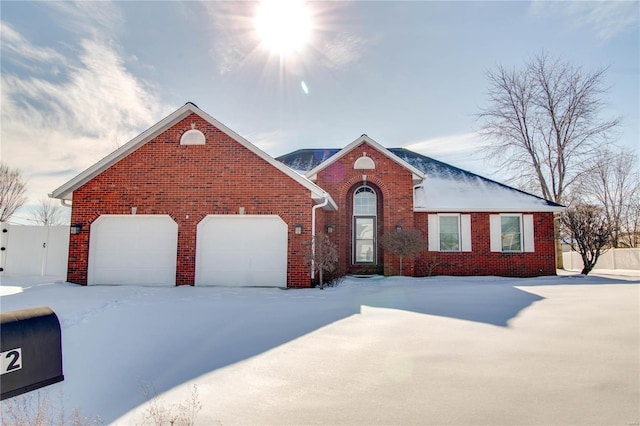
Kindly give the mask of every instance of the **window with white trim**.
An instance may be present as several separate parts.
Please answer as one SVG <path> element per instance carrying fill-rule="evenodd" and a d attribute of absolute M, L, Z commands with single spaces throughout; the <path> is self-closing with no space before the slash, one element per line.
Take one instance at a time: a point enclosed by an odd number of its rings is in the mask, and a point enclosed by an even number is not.
<path fill-rule="evenodd" d="M 501 247 L 502 251 L 522 251 L 521 216 L 511 215 L 501 215 Z"/>
<path fill-rule="evenodd" d="M 428 239 L 429 251 L 471 251 L 471 224 L 470 215 L 466 214 L 430 214 L 428 217 Z"/>
<path fill-rule="evenodd" d="M 502 252 L 534 252 L 534 246 L 533 215 L 513 214 L 490 215 L 491 251 Z"/>
<path fill-rule="evenodd" d="M 353 246 L 353 262 L 356 264 L 362 264 L 366 263 L 373 264 L 377 264 L 377 252 L 376 241 L 377 237 L 376 224 L 377 215 L 376 200 L 376 195 L 373 189 L 367 186 L 362 186 L 355 191 L 353 199 L 353 219 L 354 223 Z"/>

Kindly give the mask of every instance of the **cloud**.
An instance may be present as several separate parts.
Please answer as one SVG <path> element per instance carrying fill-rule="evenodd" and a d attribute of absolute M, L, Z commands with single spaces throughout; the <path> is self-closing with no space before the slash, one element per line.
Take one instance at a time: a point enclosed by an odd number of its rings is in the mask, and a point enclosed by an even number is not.
<path fill-rule="evenodd" d="M 367 47 L 367 43 L 366 39 L 344 32 L 338 34 L 331 39 L 325 42 L 322 51 L 325 59 L 324 64 L 331 69 L 340 69 L 358 61 L 362 56 L 364 51 Z"/>
<path fill-rule="evenodd" d="M 553 1 L 533 0 L 530 6 L 530 11 L 533 15 L 556 16 L 561 16 L 567 19 L 575 27 L 586 28 L 594 32 L 599 39 L 606 41 L 639 25 L 639 10 L 640 4 L 636 1 L 571 1 L 561 2 Z"/>
<path fill-rule="evenodd" d="M 444 136 L 407 144 L 404 147 L 415 152 L 419 153 L 449 164 L 481 175 L 490 178 L 496 169 L 489 167 L 482 152 L 482 147 L 487 144 L 479 133 L 471 132 L 468 133 Z"/>
<path fill-rule="evenodd" d="M 2 50 L 11 54 L 4 56 L 1 78 L 2 90 L 0 94 L 2 126 L 0 132 L 2 143 L 2 161 L 21 169 L 28 180 L 28 195 L 31 202 L 42 198 L 76 174 L 88 167 L 147 128 L 168 112 L 168 108 L 162 103 L 154 86 L 138 78 L 129 71 L 115 41 L 106 33 L 97 32 L 95 27 L 88 28 L 84 36 L 76 39 L 71 48 L 67 45 L 58 48 L 66 49 L 64 55 L 55 48 L 35 45 L 25 38 L 18 30 L 2 22 Z M 53 64 L 61 71 L 58 75 L 34 72 Z M 72 11 L 70 18 L 77 18 L 79 12 L 67 5 L 56 5 L 59 13 L 65 7 Z M 98 19 L 109 21 L 106 15 Z M 76 22 L 77 29 L 84 26 Z"/>
<path fill-rule="evenodd" d="M 0 40 L 2 40 L 2 51 L 5 61 L 10 59 L 24 66 L 30 62 L 53 63 L 60 63 L 64 62 L 64 57 L 53 49 L 44 47 L 33 46 L 18 32 L 10 25 L 3 21 L 0 26 Z"/>
<path fill-rule="evenodd" d="M 111 39 L 121 33 L 125 27 L 125 18 L 115 2 L 108 1 L 64 1 L 60 2 L 47 2 L 47 7 L 64 22 L 64 28 L 82 36 L 101 37 Z"/>
<path fill-rule="evenodd" d="M 247 138 L 250 142 L 265 152 L 275 157 L 285 152 L 289 152 L 290 144 L 287 143 L 287 134 L 282 130 L 278 129 L 276 130 L 266 131 L 249 134 Z"/>
<path fill-rule="evenodd" d="M 211 35 L 211 46 L 209 52 L 210 57 L 217 63 L 217 71 L 219 75 L 224 75 L 239 68 L 255 48 L 257 44 L 257 38 L 251 34 L 254 32 L 252 18 L 254 14 L 255 3 L 249 2 L 215 2 L 204 0 L 199 3 L 204 9 L 210 22 L 208 30 Z"/>

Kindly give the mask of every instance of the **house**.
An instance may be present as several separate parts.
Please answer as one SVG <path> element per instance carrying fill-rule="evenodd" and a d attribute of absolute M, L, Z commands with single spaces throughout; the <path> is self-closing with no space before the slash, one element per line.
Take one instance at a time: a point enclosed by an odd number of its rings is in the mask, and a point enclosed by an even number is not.
<path fill-rule="evenodd" d="M 428 249 L 403 269 L 405 275 L 443 274 L 450 275 L 498 275 L 522 277 L 556 274 L 553 216 L 562 206 L 404 149 L 387 149 L 364 134 L 342 149 L 299 150 L 275 159 L 194 105 L 188 103 L 54 191 L 50 196 L 73 204 L 69 248 L 68 281 L 79 284 L 115 284 L 310 287 L 314 275 L 307 259 L 311 238 L 319 232 L 328 233 L 339 249 L 341 266 L 348 273 L 396 274 L 399 262 L 396 256 L 385 252 L 378 243 L 380 235 L 406 227 L 419 228 L 428 240 Z"/>

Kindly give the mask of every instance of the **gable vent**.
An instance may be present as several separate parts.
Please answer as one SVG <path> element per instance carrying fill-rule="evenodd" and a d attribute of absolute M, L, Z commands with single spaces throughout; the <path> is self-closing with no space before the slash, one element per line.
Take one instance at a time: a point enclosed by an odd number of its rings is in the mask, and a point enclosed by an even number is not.
<path fill-rule="evenodd" d="M 196 129 L 190 129 L 183 134 L 180 139 L 180 145 L 205 145 L 206 141 L 205 135 L 200 131 Z"/>
<path fill-rule="evenodd" d="M 354 162 L 354 169 L 375 169 L 375 164 L 373 160 L 369 157 L 363 156 L 359 158 Z"/>

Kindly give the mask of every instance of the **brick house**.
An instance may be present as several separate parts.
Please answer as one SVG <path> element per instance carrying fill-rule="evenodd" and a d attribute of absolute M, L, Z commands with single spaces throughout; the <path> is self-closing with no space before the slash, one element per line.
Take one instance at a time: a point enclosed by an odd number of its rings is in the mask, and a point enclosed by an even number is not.
<path fill-rule="evenodd" d="M 82 285 L 95 284 L 200 285 L 310 287 L 313 274 L 306 258 L 313 234 L 326 232 L 339 248 L 341 267 L 348 273 L 396 274 L 399 262 L 378 245 L 379 236 L 404 226 L 420 229 L 428 240 L 428 248 L 402 270 L 405 275 L 445 274 L 450 275 L 498 275 L 523 277 L 556 274 L 552 214 L 562 210 L 562 206 L 404 149 L 388 149 L 364 135 L 342 149 L 299 150 L 274 159 L 190 102 L 54 191 L 50 196 L 72 203 L 71 232 L 69 246 L 68 281 Z"/>

